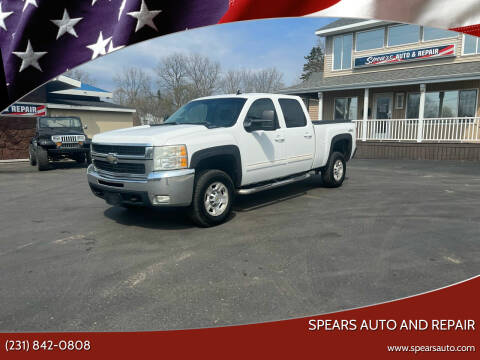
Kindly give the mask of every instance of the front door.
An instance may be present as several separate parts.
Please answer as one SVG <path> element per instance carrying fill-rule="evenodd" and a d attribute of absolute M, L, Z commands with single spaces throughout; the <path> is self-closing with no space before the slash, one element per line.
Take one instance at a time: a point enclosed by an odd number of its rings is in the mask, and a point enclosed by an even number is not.
<path fill-rule="evenodd" d="M 273 110 L 275 114 L 275 125 L 272 129 L 254 130 L 254 131 L 243 128 L 244 121 L 242 121 L 242 128 L 238 137 L 242 159 L 242 163 L 245 165 L 242 181 L 242 185 L 251 184 L 281 177 L 287 175 L 287 169 L 284 158 L 285 154 L 285 144 L 284 129 L 279 126 L 278 119 L 278 111 L 272 100 L 268 98 L 261 98 L 254 101 L 251 105 L 246 115 L 245 119 L 261 119 L 264 112 Z"/>
<path fill-rule="evenodd" d="M 374 96 L 375 102 L 374 108 L 375 110 L 374 117 L 377 121 L 374 122 L 373 125 L 374 126 L 373 131 L 376 139 L 389 138 L 390 122 L 388 121 L 380 121 L 386 119 L 392 119 L 393 97 L 393 93 L 386 93 L 384 94 L 377 94 Z"/>

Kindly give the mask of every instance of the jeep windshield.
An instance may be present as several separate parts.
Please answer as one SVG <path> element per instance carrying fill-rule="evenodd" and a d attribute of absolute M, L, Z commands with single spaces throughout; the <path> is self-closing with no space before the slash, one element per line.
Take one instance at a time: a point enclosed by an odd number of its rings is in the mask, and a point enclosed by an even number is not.
<path fill-rule="evenodd" d="M 246 101 L 246 98 L 218 98 L 214 99 L 206 99 L 193 101 L 185 105 L 178 110 L 165 121 L 164 124 L 180 125 L 182 124 L 203 125 L 209 128 L 222 127 L 230 127 L 234 125 Z"/>
<path fill-rule="evenodd" d="M 82 128 L 82 126 L 81 122 L 78 118 L 62 117 L 58 117 L 52 118 L 44 117 L 39 119 L 39 127 L 42 128 Z"/>

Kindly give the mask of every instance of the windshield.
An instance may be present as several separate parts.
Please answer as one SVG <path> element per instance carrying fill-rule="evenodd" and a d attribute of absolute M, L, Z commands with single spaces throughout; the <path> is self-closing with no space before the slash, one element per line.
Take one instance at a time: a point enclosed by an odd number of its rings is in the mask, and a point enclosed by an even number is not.
<path fill-rule="evenodd" d="M 59 118 L 40 118 L 39 120 L 39 124 L 40 128 L 59 128 L 63 127 L 74 128 L 81 128 L 82 126 L 81 121 L 77 118 L 61 117 L 57 117 Z"/>
<path fill-rule="evenodd" d="M 234 125 L 246 101 L 246 98 L 218 98 L 216 99 L 209 99 L 193 101 L 185 105 L 178 110 L 170 117 L 165 122 L 165 124 L 193 124 L 204 125 L 208 127 L 229 127 Z"/>

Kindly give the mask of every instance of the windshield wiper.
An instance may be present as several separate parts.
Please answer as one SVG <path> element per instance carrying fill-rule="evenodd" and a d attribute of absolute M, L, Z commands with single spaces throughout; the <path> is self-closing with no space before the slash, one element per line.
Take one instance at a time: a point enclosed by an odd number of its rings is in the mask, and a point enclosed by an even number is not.
<path fill-rule="evenodd" d="M 150 126 L 156 126 L 171 125 L 179 125 L 179 123 L 175 122 L 166 122 L 164 123 L 154 124 L 150 124 Z"/>
<path fill-rule="evenodd" d="M 201 125 L 206 127 L 210 129 L 210 128 L 214 128 L 219 127 L 215 125 L 207 122 L 185 122 L 181 124 L 184 125 Z"/>

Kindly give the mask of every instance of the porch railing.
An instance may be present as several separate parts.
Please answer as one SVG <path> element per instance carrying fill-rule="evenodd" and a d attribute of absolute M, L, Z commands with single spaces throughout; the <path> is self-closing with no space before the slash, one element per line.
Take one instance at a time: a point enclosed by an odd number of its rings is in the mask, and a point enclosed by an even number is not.
<path fill-rule="evenodd" d="M 355 120 L 357 140 L 361 140 L 365 141 L 372 140 L 398 141 L 437 142 L 480 142 L 480 117 L 463 117 L 461 118 L 446 118 L 424 119 L 421 121 L 418 119 L 370 119 L 365 122 L 362 120 Z"/>

